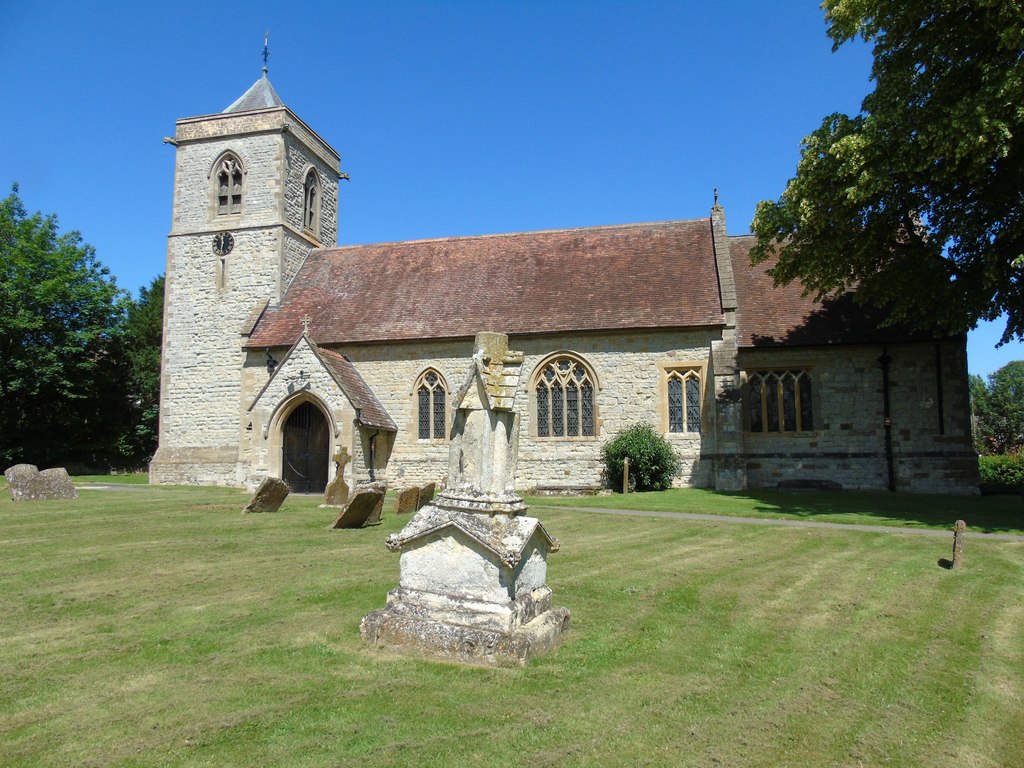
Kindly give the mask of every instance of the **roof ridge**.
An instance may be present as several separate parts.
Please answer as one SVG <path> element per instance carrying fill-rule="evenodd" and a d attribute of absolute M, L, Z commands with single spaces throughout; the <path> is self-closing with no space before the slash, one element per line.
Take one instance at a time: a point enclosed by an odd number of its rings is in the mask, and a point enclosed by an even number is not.
<path fill-rule="evenodd" d="M 710 221 L 710 217 L 689 219 L 671 220 L 576 227 L 553 229 L 531 230 L 512 232 L 440 237 L 343 245 L 315 249 L 321 252 L 333 252 L 371 247 L 420 244 L 427 243 L 509 238 L 527 235 L 535 235 L 580 232 L 607 231 L 619 229 L 623 230 L 643 227 L 676 225 L 681 224 L 693 224 Z"/>

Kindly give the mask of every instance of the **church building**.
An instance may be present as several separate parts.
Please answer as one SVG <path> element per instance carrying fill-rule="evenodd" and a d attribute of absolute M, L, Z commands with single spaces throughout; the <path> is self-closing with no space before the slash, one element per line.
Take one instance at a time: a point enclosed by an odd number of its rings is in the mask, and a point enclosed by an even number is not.
<path fill-rule="evenodd" d="M 601 447 L 633 423 L 648 422 L 672 445 L 682 464 L 675 485 L 717 488 L 823 487 L 977 493 L 977 460 L 971 447 L 965 338 L 935 338 L 880 324 L 848 295 L 819 303 L 801 295 L 800 286 L 774 287 L 764 265 L 750 266 L 751 235 L 728 236 L 724 209 L 716 201 L 708 216 L 685 220 L 338 247 L 339 154 L 282 102 L 264 72 L 262 78 L 222 113 L 182 119 L 167 142 L 176 147 L 173 223 L 168 241 L 158 450 L 150 466 L 150 482 L 255 487 L 267 474 L 285 479 L 297 492 L 321 493 L 337 471 L 334 456 L 347 453 L 346 482 L 385 480 L 395 487 L 445 478 L 454 391 L 470 363 L 474 335 L 484 330 L 509 334 L 511 348 L 523 351 L 517 486 L 521 492 L 602 488 Z"/>

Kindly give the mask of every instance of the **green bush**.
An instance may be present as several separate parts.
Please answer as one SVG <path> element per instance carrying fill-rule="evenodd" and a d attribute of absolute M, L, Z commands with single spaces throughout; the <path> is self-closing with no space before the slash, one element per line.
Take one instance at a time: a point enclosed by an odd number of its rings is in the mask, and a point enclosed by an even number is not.
<path fill-rule="evenodd" d="M 980 480 L 982 491 L 987 494 L 1024 494 L 1024 454 L 984 455 L 979 457 Z"/>
<path fill-rule="evenodd" d="M 630 460 L 629 486 L 631 491 L 664 490 L 671 487 L 672 479 L 679 469 L 679 461 L 669 443 L 648 424 L 639 423 L 624 430 L 603 446 L 602 453 L 606 469 L 606 476 L 612 488 L 621 491 L 623 478 L 623 461 L 628 456 Z"/>

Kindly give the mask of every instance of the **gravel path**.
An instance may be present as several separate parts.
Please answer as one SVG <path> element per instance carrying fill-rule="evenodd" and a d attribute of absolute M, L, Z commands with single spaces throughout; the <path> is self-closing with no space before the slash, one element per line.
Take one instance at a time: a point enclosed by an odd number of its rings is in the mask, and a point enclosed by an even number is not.
<path fill-rule="evenodd" d="M 712 522 L 814 528 L 823 528 L 885 533 L 917 535 L 952 538 L 952 530 L 947 531 L 931 529 L 824 522 L 771 518 L 760 518 L 725 516 L 695 513 L 654 511 L 555 505 L 547 506 L 534 504 L 532 508 L 558 509 L 601 514 L 707 521 Z M 988 533 L 972 532 L 968 526 L 968 537 L 1012 541 L 1024 541 L 1024 535 L 1001 533 Z"/>

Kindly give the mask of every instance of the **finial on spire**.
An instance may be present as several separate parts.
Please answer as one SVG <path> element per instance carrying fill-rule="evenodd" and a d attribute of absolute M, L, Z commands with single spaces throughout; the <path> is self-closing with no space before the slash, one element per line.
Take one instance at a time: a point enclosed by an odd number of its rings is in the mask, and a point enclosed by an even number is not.
<path fill-rule="evenodd" d="M 268 72 L 268 61 L 270 53 L 269 50 L 269 28 L 265 34 L 265 43 L 262 53 L 263 63 L 264 61 L 262 71 L 265 76 Z"/>
<path fill-rule="evenodd" d="M 718 204 L 718 191 L 716 186 L 713 190 L 714 204 L 716 207 Z"/>

